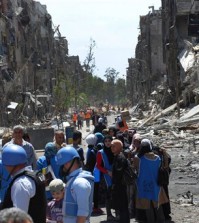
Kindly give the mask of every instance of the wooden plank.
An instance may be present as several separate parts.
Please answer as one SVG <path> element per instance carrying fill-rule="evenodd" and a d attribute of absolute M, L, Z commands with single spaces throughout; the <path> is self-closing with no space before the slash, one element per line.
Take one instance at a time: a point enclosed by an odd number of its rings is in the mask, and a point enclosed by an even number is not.
<path fill-rule="evenodd" d="M 174 104 L 168 107 L 162 111 L 157 115 L 155 116 L 153 120 L 155 120 L 164 115 L 165 115 L 176 108 L 177 107 L 177 103 Z M 179 103 L 180 104 L 184 101 L 182 100 L 180 100 Z"/>
<path fill-rule="evenodd" d="M 180 118 L 180 120 L 183 120 L 188 119 L 195 115 L 199 113 L 199 105 L 198 105 L 194 107 L 190 110 L 190 111 Z"/>
<path fill-rule="evenodd" d="M 187 124 L 188 125 L 196 123 L 199 121 L 199 116 L 195 116 L 197 117 L 193 117 L 188 119 L 183 120 L 179 120 L 175 123 L 180 126 L 181 124 L 181 126 Z"/>

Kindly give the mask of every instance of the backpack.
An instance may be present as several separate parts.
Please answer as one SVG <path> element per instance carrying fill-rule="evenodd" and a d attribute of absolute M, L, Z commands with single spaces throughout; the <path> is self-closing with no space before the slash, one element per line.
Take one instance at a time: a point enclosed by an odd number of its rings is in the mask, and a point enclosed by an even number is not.
<path fill-rule="evenodd" d="M 137 173 L 136 175 L 135 171 L 130 163 L 129 159 L 128 161 L 127 159 L 128 163 L 127 161 L 127 166 L 124 168 L 122 178 L 122 184 L 125 185 L 130 185 L 134 184 L 135 181 L 137 177 Z"/>

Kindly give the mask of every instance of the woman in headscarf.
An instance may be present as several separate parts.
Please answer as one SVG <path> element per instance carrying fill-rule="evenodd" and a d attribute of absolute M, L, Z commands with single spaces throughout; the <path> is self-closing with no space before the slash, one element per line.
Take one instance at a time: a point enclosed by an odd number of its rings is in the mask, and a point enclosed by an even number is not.
<path fill-rule="evenodd" d="M 142 211 L 135 208 L 136 198 L 136 193 L 137 189 L 135 181 L 132 185 L 128 185 L 127 188 L 128 197 L 129 201 L 129 211 L 131 218 L 135 217 L 136 215 L 137 220 L 141 220 L 139 221 L 145 220 L 145 216 Z M 126 152 L 125 154 L 132 165 L 134 166 L 133 160 L 134 160 L 135 155 L 139 154 L 141 141 L 141 136 L 139 133 L 135 133 L 134 135 L 133 133 L 131 144 L 129 147 L 129 150 L 124 151 Z"/>
<path fill-rule="evenodd" d="M 109 135 L 113 137 L 111 138 L 115 138 L 118 130 L 116 127 L 112 126 L 108 128 L 109 130 Z"/>
<path fill-rule="evenodd" d="M 167 170 L 168 172 L 168 176 L 170 175 L 171 171 L 170 165 L 169 167 L 171 161 L 171 157 L 166 151 L 164 148 L 160 148 L 159 146 L 153 146 L 153 152 L 159 156 L 160 156 L 163 168 Z M 173 218 L 169 215 L 171 214 L 171 209 L 169 197 L 169 191 L 168 184 L 164 184 L 162 185 L 169 201 L 169 202 L 162 205 L 163 210 L 165 218 L 165 220 L 170 220 Z"/>
<path fill-rule="evenodd" d="M 139 133 L 135 133 L 132 138 L 132 141 L 130 147 L 129 147 L 131 151 L 132 155 L 133 158 L 135 154 L 136 155 L 139 151 L 140 149 L 141 139 L 141 135 Z"/>
<path fill-rule="evenodd" d="M 134 129 L 129 129 L 127 132 L 127 139 L 129 144 L 131 144 L 133 139 L 133 135 L 136 134 L 136 130 Z"/>
<path fill-rule="evenodd" d="M 100 172 L 96 167 L 96 156 L 97 154 L 96 143 L 99 139 L 98 138 L 95 134 L 89 134 L 86 138 L 86 143 L 88 144 L 88 148 L 86 156 L 86 163 L 84 167 L 85 170 L 92 172 L 93 175 L 95 179 L 94 181 L 94 185 L 93 204 L 93 208 L 92 215 L 98 215 L 103 214 L 103 210 L 99 208 L 99 190 L 100 176 Z M 98 136 L 100 136 L 99 134 Z"/>
<path fill-rule="evenodd" d="M 114 156 L 111 150 L 111 147 L 112 137 L 108 135 L 104 137 L 104 147 L 100 150 L 98 151 L 97 156 L 96 166 L 100 171 L 105 179 L 107 191 L 106 192 L 106 205 L 107 217 L 107 221 L 113 220 L 115 219 L 111 212 L 111 206 L 110 202 L 111 196 L 112 176 L 112 167 Z"/>
<path fill-rule="evenodd" d="M 147 221 L 149 223 L 155 223 L 156 221 L 160 223 L 165 221 L 164 220 L 164 215 L 162 209 L 161 204 L 168 202 L 168 200 L 164 191 L 162 187 L 159 186 L 157 182 L 158 176 L 158 171 L 161 164 L 161 161 L 159 156 L 155 155 L 152 151 L 152 145 L 149 139 L 143 139 L 141 142 L 141 146 L 138 155 L 135 156 L 134 161 L 134 165 L 136 169 L 138 174 L 137 183 L 137 191 L 136 208 L 145 210 Z M 156 215 L 153 215 L 155 211 Z"/>

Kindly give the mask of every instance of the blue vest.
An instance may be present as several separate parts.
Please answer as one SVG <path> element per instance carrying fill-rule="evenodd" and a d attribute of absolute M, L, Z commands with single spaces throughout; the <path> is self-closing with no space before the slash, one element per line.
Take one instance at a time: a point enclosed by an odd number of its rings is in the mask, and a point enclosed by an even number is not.
<path fill-rule="evenodd" d="M 100 178 L 101 174 L 99 169 L 95 166 L 93 171 L 94 181 L 94 182 L 98 183 L 96 182 L 100 182 Z"/>
<path fill-rule="evenodd" d="M 66 183 L 65 198 L 63 202 L 63 211 L 64 215 L 69 216 L 75 217 L 77 216 L 78 208 L 77 202 L 74 199 L 71 193 L 71 187 L 75 179 L 80 178 L 84 178 L 88 180 L 90 182 L 91 186 L 91 193 L 89 197 L 89 211 L 90 211 L 88 216 L 86 217 L 88 218 L 90 217 L 92 210 L 93 195 L 94 187 L 94 178 L 90 172 L 88 171 L 80 170 L 76 175 L 69 179 L 67 185 Z"/>
<path fill-rule="evenodd" d="M 55 157 L 55 156 L 50 159 L 50 164 L 54 173 L 55 177 L 59 179 L 60 178 L 59 174 L 60 166 L 56 164 Z M 48 166 L 47 161 L 45 156 L 41 156 L 37 161 L 37 170 L 42 170 L 42 169 L 47 167 Z M 46 191 L 46 195 L 47 199 L 52 199 L 52 195 L 50 191 Z"/>
<path fill-rule="evenodd" d="M 95 182 L 100 182 L 100 178 L 101 174 L 100 176 L 100 171 L 96 166 L 96 164 L 93 171 L 94 181 Z M 96 157 L 96 153 L 94 149 L 95 148 L 88 148 L 87 153 L 87 157 L 86 155 L 87 161 L 91 155 L 91 154 Z"/>
<path fill-rule="evenodd" d="M 9 185 L 12 180 L 12 179 L 9 174 L 5 167 L 2 163 L 2 160 L 0 160 L 0 203 L 4 200 L 5 194 Z"/>
<path fill-rule="evenodd" d="M 112 164 L 111 166 L 108 160 L 108 157 L 107 156 L 103 149 L 98 151 L 101 153 L 103 162 L 104 164 L 104 168 L 110 171 L 112 171 Z M 105 179 L 105 181 L 107 185 L 107 187 L 110 187 L 112 185 L 112 181 L 111 177 L 107 174 L 103 174 Z"/>
<path fill-rule="evenodd" d="M 144 156 L 140 157 L 139 172 L 137 180 L 138 198 L 143 198 L 148 200 L 157 201 L 158 201 L 158 199 L 160 191 L 160 186 L 158 186 L 157 181 L 158 175 L 158 171 L 161 164 L 161 161 L 159 156 L 157 156 L 155 160 L 148 159 Z"/>

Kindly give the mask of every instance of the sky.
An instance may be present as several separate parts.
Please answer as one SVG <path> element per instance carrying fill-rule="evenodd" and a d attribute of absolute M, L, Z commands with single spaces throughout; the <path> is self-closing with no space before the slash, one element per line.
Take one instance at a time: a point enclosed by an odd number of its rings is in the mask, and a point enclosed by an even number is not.
<path fill-rule="evenodd" d="M 139 33 L 139 19 L 140 15 L 146 15 L 150 11 L 149 6 L 153 6 L 158 10 L 161 6 L 161 0 L 37 0 L 42 4 L 46 5 L 48 12 L 52 17 L 54 27 L 58 26 L 62 36 L 65 36 L 69 44 L 69 56 L 78 55 L 82 64 L 88 54 L 89 47 L 91 38 L 95 41 L 96 45 L 93 52 L 94 52 L 95 62 L 96 68 L 94 72 L 95 75 L 103 78 L 107 68 L 114 68 L 118 73 L 119 71 L 121 77 L 126 74 L 126 69 L 128 66 L 128 58 L 134 57 L 137 40 Z"/>

